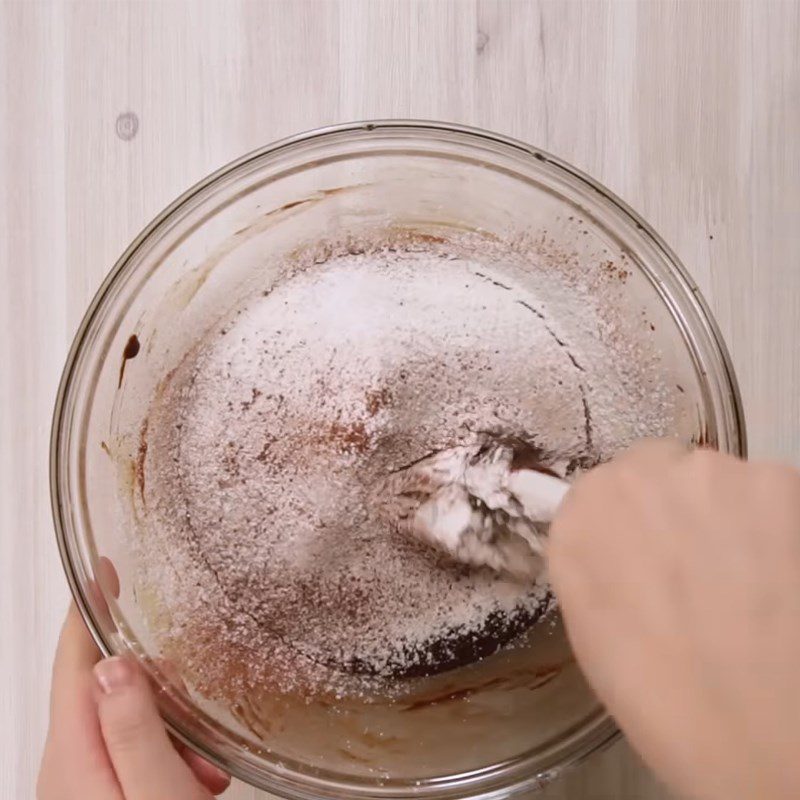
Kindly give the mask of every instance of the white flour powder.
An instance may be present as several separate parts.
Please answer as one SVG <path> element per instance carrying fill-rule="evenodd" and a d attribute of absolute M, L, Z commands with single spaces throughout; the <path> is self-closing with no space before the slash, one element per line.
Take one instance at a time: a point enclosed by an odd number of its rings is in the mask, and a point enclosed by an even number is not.
<path fill-rule="evenodd" d="M 385 688 L 403 677 L 439 671 L 487 655 L 534 621 L 549 601 L 545 582 L 524 586 L 490 572 L 457 566 L 393 529 L 374 490 L 388 474 L 442 448 L 474 443 L 479 432 L 511 434 L 537 443 L 558 471 L 595 463 L 642 433 L 658 434 L 668 427 L 669 398 L 652 371 L 653 354 L 644 349 L 632 360 L 634 345 L 597 313 L 597 289 L 558 288 L 558 276 L 547 277 L 546 265 L 533 264 L 528 271 L 552 282 L 547 304 L 536 293 L 536 282 L 519 282 L 521 256 L 488 241 L 468 237 L 463 241 L 329 248 L 287 271 L 281 280 L 252 297 L 197 345 L 165 381 L 151 407 L 143 440 L 142 581 L 157 594 L 161 644 L 207 687 L 269 685 L 278 691 L 354 693 Z"/>

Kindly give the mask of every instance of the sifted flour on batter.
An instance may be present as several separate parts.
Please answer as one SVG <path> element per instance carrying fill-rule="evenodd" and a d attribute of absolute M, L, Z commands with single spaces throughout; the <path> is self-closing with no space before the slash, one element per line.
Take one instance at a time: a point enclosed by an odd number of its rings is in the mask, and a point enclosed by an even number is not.
<path fill-rule="evenodd" d="M 599 316 L 588 291 L 580 319 L 556 315 L 506 264 L 517 258 L 485 241 L 486 259 L 475 246 L 435 240 L 391 242 L 385 239 L 358 247 L 333 245 L 287 268 L 282 279 L 252 296 L 204 337 L 165 380 L 151 406 L 142 440 L 141 557 L 144 584 L 157 587 L 162 645 L 207 687 L 257 686 L 312 696 L 382 693 L 402 679 L 438 673 L 480 659 L 513 640 L 545 612 L 551 600 L 544 575 L 532 583 L 516 582 L 488 570 L 461 566 L 399 532 L 387 517 L 386 500 L 374 491 L 387 476 L 436 451 L 460 445 L 473 447 L 485 433 L 514 436 L 536 446 L 560 476 L 597 462 L 643 431 L 659 434 L 669 413 L 663 388 L 652 380 L 644 357 L 642 375 L 633 370 L 624 340 L 597 335 L 608 323 Z"/>

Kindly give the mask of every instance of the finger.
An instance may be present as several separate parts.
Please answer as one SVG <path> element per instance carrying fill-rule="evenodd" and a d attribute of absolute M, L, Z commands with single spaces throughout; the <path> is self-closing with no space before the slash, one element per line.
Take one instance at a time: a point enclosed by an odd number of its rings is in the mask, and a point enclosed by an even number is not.
<path fill-rule="evenodd" d="M 120 593 L 120 583 L 118 574 L 111 560 L 106 557 L 100 557 L 96 573 L 96 579 L 102 590 L 117 599 Z"/>
<path fill-rule="evenodd" d="M 231 776 L 211 763 L 187 746 L 179 742 L 173 741 L 173 745 L 199 781 L 214 795 L 218 795 L 224 792 L 229 786 L 231 782 Z"/>
<path fill-rule="evenodd" d="M 93 693 L 94 683 L 92 669 L 100 655 L 76 607 L 72 603 L 63 627 L 54 662 L 51 695 L 51 715 L 43 769 L 49 773 L 48 778 L 79 793 L 81 797 L 114 800 L 121 797 L 115 775 L 106 751 L 97 717 Z M 54 769 L 60 774 L 52 775 Z"/>
<path fill-rule="evenodd" d="M 89 581 L 88 588 L 89 599 L 96 622 L 101 629 L 112 630 L 116 627 L 108 605 L 107 598 L 111 597 L 118 598 L 120 589 L 119 578 L 111 561 L 105 557 L 101 557 L 95 567 L 94 580 Z"/>
<path fill-rule="evenodd" d="M 229 775 L 212 764 L 174 737 L 170 737 L 175 748 L 201 783 L 215 795 L 222 793 L 230 785 L 231 779 Z M 166 659 L 160 659 L 156 662 L 158 667 L 166 678 L 186 694 L 186 685 L 175 664 Z"/>
<path fill-rule="evenodd" d="M 59 638 L 54 665 L 54 678 L 69 680 L 77 673 L 82 673 L 90 677 L 92 667 L 100 659 L 100 653 L 76 606 L 72 603 L 69 609 Z"/>
<path fill-rule="evenodd" d="M 101 661 L 95 666 L 97 705 L 102 733 L 112 763 L 126 800 L 160 800 L 166 797 L 179 797 L 183 800 L 208 800 L 212 796 L 172 746 L 149 685 L 142 671 L 129 659 L 116 657 Z"/>

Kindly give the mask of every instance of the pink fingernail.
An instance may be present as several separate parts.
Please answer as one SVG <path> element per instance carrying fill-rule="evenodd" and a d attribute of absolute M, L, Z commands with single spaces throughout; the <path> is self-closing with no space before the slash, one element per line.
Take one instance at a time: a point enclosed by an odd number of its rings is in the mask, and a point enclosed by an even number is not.
<path fill-rule="evenodd" d="M 103 660 L 97 663 L 94 668 L 94 674 L 98 683 L 105 694 L 110 694 L 129 685 L 132 681 L 133 675 L 132 665 L 124 658 L 120 657 L 112 657 Z"/>
<path fill-rule="evenodd" d="M 230 782 L 231 780 L 231 776 L 220 768 L 214 766 L 217 776 L 221 781 Z"/>

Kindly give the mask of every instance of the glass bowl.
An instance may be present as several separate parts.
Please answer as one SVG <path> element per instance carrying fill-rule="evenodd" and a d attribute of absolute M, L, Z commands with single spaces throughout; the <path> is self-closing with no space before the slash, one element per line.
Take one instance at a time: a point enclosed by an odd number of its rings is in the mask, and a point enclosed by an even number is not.
<path fill-rule="evenodd" d="M 489 132 L 432 122 L 375 121 L 321 129 L 270 145 L 219 170 L 181 196 L 140 234 L 114 266 L 88 309 L 69 354 L 56 404 L 51 441 L 51 493 L 58 544 L 76 602 L 103 654 L 134 654 L 159 688 L 162 713 L 175 735 L 220 766 L 249 783 L 287 798 L 501 798 L 531 791 L 615 738 L 617 730 L 587 687 L 572 659 L 557 613 L 551 609 L 527 646 L 505 649 L 470 667 L 427 677 L 400 701 L 354 704 L 331 697 L 320 703 L 272 696 L 253 710 L 203 685 L 191 663 L 163 647 L 164 609 L 140 574 L 137 524 L 144 492 L 145 434 L 150 404 L 201 336 L 256 290 L 266 296 L 280 276 L 281 264 L 325 241 L 352 242 L 375 230 L 423 248 L 457 237 L 465 248 L 503 243 L 521 292 L 529 281 L 540 287 L 582 288 L 581 303 L 592 305 L 594 327 L 586 334 L 594 343 L 623 338 L 649 392 L 656 386 L 667 410 L 651 424 L 614 425 L 613 411 L 597 423 L 619 431 L 619 447 L 641 434 L 659 433 L 745 456 L 745 431 L 736 379 L 717 327 L 688 272 L 647 224 L 610 192 L 563 161 L 533 147 Z M 558 346 L 579 313 L 551 297 L 545 310 L 560 319 L 558 336 L 541 310 L 531 308 L 530 324 L 544 325 Z M 487 293 L 510 289 L 502 281 L 476 271 Z M 118 597 L 102 561 L 112 561 L 121 586 Z M 590 368 L 581 380 L 587 391 L 604 378 Z"/>

